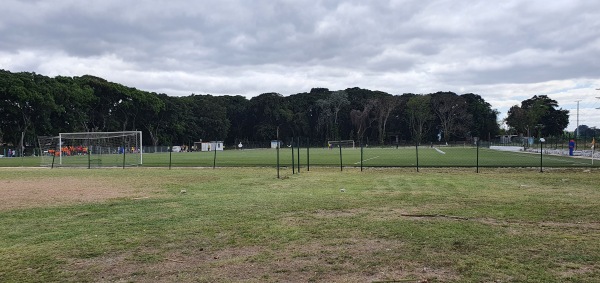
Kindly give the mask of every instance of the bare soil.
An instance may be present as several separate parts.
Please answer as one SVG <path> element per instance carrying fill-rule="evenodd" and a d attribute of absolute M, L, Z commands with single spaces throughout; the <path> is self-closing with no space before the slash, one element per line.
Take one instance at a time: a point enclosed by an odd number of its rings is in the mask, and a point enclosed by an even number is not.
<path fill-rule="evenodd" d="M 134 188 L 128 184 L 123 182 L 112 182 L 109 180 L 103 180 L 99 178 L 83 177 L 57 177 L 55 178 L 35 178 L 30 180 L 18 179 L 0 179 L 0 211 L 25 208 L 55 206 L 77 203 L 83 203 L 103 201 L 118 198 L 140 198 L 149 197 L 149 192 Z"/>
<path fill-rule="evenodd" d="M 152 250 L 140 251 L 152 254 L 153 262 L 136 261 L 136 255 L 128 254 L 107 255 L 90 259 L 80 259 L 70 263 L 70 271 L 84 278 L 92 278 L 97 282 L 125 282 L 129 281 L 142 282 L 268 282 L 385 282 L 393 281 L 402 282 L 427 282 L 431 280 L 444 282 L 457 280 L 458 276 L 451 271 L 441 268 L 433 268 L 423 264 L 398 259 L 398 253 L 402 253 L 404 246 L 401 242 L 362 239 L 322 243 L 314 242 L 301 245 L 291 245 L 281 249 L 266 247 L 239 247 L 222 250 L 212 250 L 208 247 L 204 248 L 194 247 L 184 251 L 161 252 Z M 382 266 L 368 264 L 376 257 L 386 256 L 392 261 Z"/>

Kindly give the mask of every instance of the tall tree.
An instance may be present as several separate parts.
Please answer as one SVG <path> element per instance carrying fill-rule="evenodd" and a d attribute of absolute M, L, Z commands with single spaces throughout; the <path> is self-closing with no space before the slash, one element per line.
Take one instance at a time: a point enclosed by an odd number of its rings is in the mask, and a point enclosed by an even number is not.
<path fill-rule="evenodd" d="M 377 97 L 377 101 L 375 109 L 377 117 L 378 140 L 380 144 L 383 144 L 385 139 L 386 131 L 388 120 L 392 112 L 399 106 L 401 101 L 399 96 L 383 96 L 378 98 Z"/>
<path fill-rule="evenodd" d="M 52 94 L 57 106 L 55 110 L 51 114 L 52 129 L 48 132 L 54 135 L 63 132 L 79 132 L 86 131 L 89 118 L 89 114 L 94 98 L 92 89 L 87 86 L 80 86 L 73 78 L 60 76 L 55 78 L 52 90 Z"/>
<path fill-rule="evenodd" d="M 498 134 L 500 129 L 498 123 L 498 118 L 499 112 L 496 110 L 480 96 L 472 93 L 469 93 L 461 95 L 467 102 L 467 110 L 472 118 L 469 128 L 472 137 L 479 137 L 484 139 L 488 139 Z"/>
<path fill-rule="evenodd" d="M 218 101 L 213 95 L 192 95 L 187 97 L 183 97 L 184 103 L 189 106 L 188 110 L 191 111 L 183 117 L 185 122 L 185 129 L 182 137 L 185 144 L 193 145 L 192 143 L 201 139 L 206 140 L 222 140 L 226 137 L 230 125 L 226 115 L 226 108 L 218 102 Z"/>
<path fill-rule="evenodd" d="M 278 128 L 279 129 L 280 137 L 290 137 L 294 135 L 293 128 L 291 124 L 293 115 L 286 100 L 281 94 L 275 93 L 264 93 L 251 99 L 250 104 L 251 110 L 248 117 L 251 125 L 253 125 L 254 137 L 255 140 L 264 141 L 268 141 L 276 138 Z"/>
<path fill-rule="evenodd" d="M 326 125 L 327 132 L 326 139 L 340 139 L 340 135 L 339 130 L 340 126 L 338 122 L 338 117 L 340 112 L 342 108 L 350 104 L 346 91 L 335 91 L 330 94 L 327 98 L 318 100 L 316 103 L 318 108 L 320 109 L 319 116 L 319 125 Z"/>
<path fill-rule="evenodd" d="M 431 95 L 431 102 L 433 110 L 440 122 L 441 129 L 443 133 L 444 142 L 448 142 L 453 135 L 462 136 L 467 132 L 467 126 L 470 122 L 471 118 L 467 110 L 467 104 L 464 98 L 450 92 L 439 92 Z"/>
<path fill-rule="evenodd" d="M 408 100 L 407 107 L 406 111 L 409 119 L 410 127 L 412 131 L 413 135 L 413 139 L 417 142 L 422 142 L 425 135 L 429 129 L 429 124 L 433 117 L 431 110 L 431 95 L 417 95 L 412 97 Z"/>
<path fill-rule="evenodd" d="M 36 125 L 45 127 L 49 125 L 50 121 L 50 114 L 56 107 L 54 100 L 46 84 L 49 78 L 33 73 L 23 73 L 13 74 L 3 71 L 0 74 L 0 97 L 2 97 L 0 107 L 2 111 L 2 121 L 0 125 L 5 136 L 5 140 L 16 145 L 18 144 L 20 149 L 24 149 L 26 141 L 34 142 L 38 134 L 36 132 Z"/>
<path fill-rule="evenodd" d="M 507 125 L 518 132 L 532 136 L 556 136 L 561 135 L 568 124 L 569 114 L 569 110 L 558 109 L 558 102 L 545 95 L 535 96 L 523 101 L 520 107 L 516 105 L 509 110 L 506 120 Z"/>
<path fill-rule="evenodd" d="M 363 111 L 354 109 L 350 112 L 351 121 L 354 126 L 356 131 L 356 135 L 358 139 L 362 144 L 365 131 L 369 128 L 371 124 L 374 119 L 370 119 L 371 112 L 374 107 L 378 102 L 374 99 L 367 102 L 364 106 Z"/>
<path fill-rule="evenodd" d="M 216 97 L 221 105 L 226 108 L 227 116 L 230 126 L 225 142 L 231 144 L 237 143 L 241 140 L 246 140 L 252 137 L 252 132 L 248 128 L 247 118 L 250 105 L 249 100 L 242 96 L 236 95 L 238 96 L 222 96 Z"/>

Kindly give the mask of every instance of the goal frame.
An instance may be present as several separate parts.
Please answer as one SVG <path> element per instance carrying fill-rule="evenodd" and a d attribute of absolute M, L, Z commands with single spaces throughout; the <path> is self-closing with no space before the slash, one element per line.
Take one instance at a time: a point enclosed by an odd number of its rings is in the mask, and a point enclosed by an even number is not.
<path fill-rule="evenodd" d="M 353 140 L 330 140 L 332 141 L 328 141 L 328 145 L 334 146 L 345 145 L 352 145 L 352 149 L 355 149 L 355 141 Z"/>
<path fill-rule="evenodd" d="M 120 131 L 118 132 L 81 132 L 63 133 L 59 133 L 58 137 L 59 159 L 59 164 L 62 165 L 62 161 L 63 153 L 61 149 L 63 144 L 63 139 L 78 139 L 82 140 L 87 139 L 110 138 L 116 138 L 130 136 L 135 136 L 137 141 L 139 141 L 139 144 L 136 143 L 137 147 L 139 151 L 140 157 L 138 165 L 143 165 L 142 135 L 142 131 Z M 125 152 L 125 149 L 122 150 Z"/>

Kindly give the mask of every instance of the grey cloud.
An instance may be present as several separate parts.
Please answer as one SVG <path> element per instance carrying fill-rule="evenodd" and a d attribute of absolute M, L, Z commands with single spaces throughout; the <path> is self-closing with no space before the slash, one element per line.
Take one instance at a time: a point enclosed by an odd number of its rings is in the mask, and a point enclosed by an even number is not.
<path fill-rule="evenodd" d="M 271 91 L 286 93 L 305 91 L 313 85 L 342 88 L 355 86 L 386 90 L 393 93 L 464 89 L 468 92 L 500 84 L 519 85 L 542 83 L 549 80 L 568 81 L 590 79 L 598 81 L 600 61 L 600 3 L 593 1 L 540 1 L 436 1 L 402 0 L 376 1 L 289 0 L 277 1 L 267 0 L 249 1 L 227 0 L 187 1 L 112 1 L 28 1 L 5 0 L 0 11 L 0 52 L 6 59 L 0 59 L 0 68 L 31 71 L 52 70 L 44 58 L 53 58 L 51 62 L 55 64 L 65 61 L 78 67 L 58 66 L 51 73 L 63 70 L 113 75 L 134 86 L 152 91 L 163 90 L 178 94 L 207 92 L 255 94 Z M 102 60 L 116 60 L 119 67 L 128 70 L 105 70 L 114 64 Z"/>

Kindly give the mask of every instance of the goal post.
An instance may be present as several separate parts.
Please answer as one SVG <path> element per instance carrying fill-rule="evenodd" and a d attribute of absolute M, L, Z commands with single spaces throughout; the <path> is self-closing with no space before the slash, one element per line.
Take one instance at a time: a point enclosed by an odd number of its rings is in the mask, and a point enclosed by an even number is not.
<path fill-rule="evenodd" d="M 340 146 L 344 148 L 350 148 L 355 149 L 355 144 L 354 140 L 335 140 L 333 141 L 328 141 L 328 146 L 331 147 L 336 147 Z"/>
<path fill-rule="evenodd" d="M 123 131 L 121 132 L 87 132 L 61 133 L 55 137 L 39 137 L 38 139 L 42 155 L 42 165 L 49 165 L 50 160 L 54 159 L 53 166 L 89 167 L 110 167 L 133 166 L 141 165 L 143 160 L 142 143 L 142 131 Z"/>

